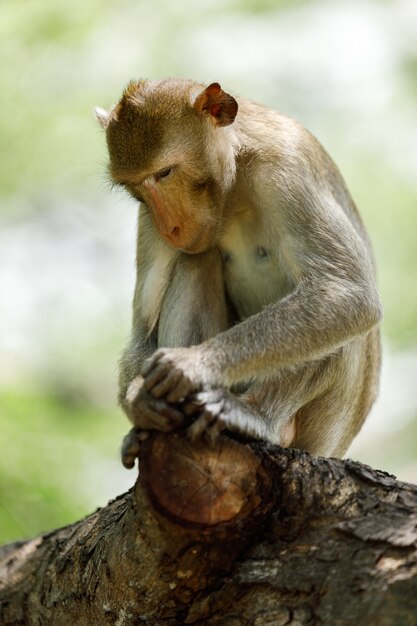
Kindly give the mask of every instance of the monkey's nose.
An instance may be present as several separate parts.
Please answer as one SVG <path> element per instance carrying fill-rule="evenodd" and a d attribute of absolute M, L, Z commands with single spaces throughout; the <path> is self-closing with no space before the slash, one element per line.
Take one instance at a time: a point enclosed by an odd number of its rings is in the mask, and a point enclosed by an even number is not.
<path fill-rule="evenodd" d="M 182 232 L 180 228 L 181 227 L 175 226 L 168 230 L 168 228 L 165 232 L 165 236 L 169 243 L 174 244 L 172 245 L 177 245 L 181 238 Z"/>
<path fill-rule="evenodd" d="M 167 237 L 168 238 L 174 241 L 178 239 L 179 238 L 181 234 L 181 230 L 179 226 L 174 226 L 167 229 L 166 229 L 165 233 Z"/>

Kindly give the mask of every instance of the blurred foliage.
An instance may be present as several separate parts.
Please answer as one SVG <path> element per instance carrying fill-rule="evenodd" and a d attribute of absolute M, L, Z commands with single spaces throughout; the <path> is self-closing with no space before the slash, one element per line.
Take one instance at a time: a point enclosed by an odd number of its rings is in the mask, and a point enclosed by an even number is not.
<path fill-rule="evenodd" d="M 388 435 L 380 433 L 373 436 L 372 445 L 368 446 L 366 450 L 366 455 L 362 454 L 361 461 L 373 467 L 381 469 L 394 475 L 398 475 L 398 468 L 400 468 L 403 476 L 402 480 L 416 483 L 417 471 L 417 415 L 414 415 L 414 419 L 408 422 L 398 429 L 393 429 Z"/>
<path fill-rule="evenodd" d="M 0 119 L 0 149 L 8 157 L 3 159 L 0 171 L 0 198 L 16 192 L 23 194 L 38 194 L 47 184 L 49 193 L 53 193 L 58 184 L 68 183 L 68 173 L 82 182 L 91 170 L 91 165 L 97 157 L 97 145 L 89 141 L 84 143 L 83 138 L 89 130 L 91 118 L 85 112 L 92 109 L 91 99 L 92 93 L 82 85 L 82 73 L 77 71 L 77 58 L 104 5 L 100 0 L 92 1 L 87 3 L 76 0 L 70 5 L 61 1 L 52 3 L 47 0 L 35 0 L 29 3 L 24 0 L 3 0 L 0 4 L 0 57 L 3 61 L 0 76 L 0 101 L 2 112 Z M 78 155 L 82 149 L 82 159 Z M 90 168 L 85 169 L 90 160 Z"/>
<path fill-rule="evenodd" d="M 269 13 L 278 9 L 292 8 L 305 3 L 305 0 L 229 0 L 229 8 L 239 11 L 257 14 Z"/>
<path fill-rule="evenodd" d="M 398 348 L 415 344 L 417 336 L 417 289 L 410 288 L 410 270 L 417 267 L 417 231 L 416 224 L 417 186 L 413 186 L 401 177 L 393 174 L 381 160 L 378 155 L 372 154 L 368 158 L 357 159 L 353 162 L 343 164 L 342 170 L 349 185 L 354 191 L 355 201 L 360 209 L 373 243 L 377 264 L 377 273 L 384 309 L 383 332 Z"/>
<path fill-rule="evenodd" d="M 0 153 L 0 218 L 13 245 L 5 272 L 16 291 L 7 295 L 10 326 L 4 337 L 12 347 L 2 368 L 9 375 L 0 381 L 0 541 L 32 535 L 75 520 L 132 484 L 135 476 L 119 468 L 118 447 L 128 425 L 114 405 L 117 355 L 128 332 L 128 311 L 133 279 L 134 234 L 122 231 L 133 228 L 132 204 L 123 204 L 105 188 L 105 140 L 92 115 L 94 105 L 110 107 L 130 78 L 185 74 L 191 78 L 229 81 L 231 88 L 300 118 L 323 142 L 339 164 L 370 233 L 374 247 L 385 313 L 383 333 L 392 347 L 415 350 L 417 335 L 417 291 L 414 287 L 417 258 L 417 179 L 396 164 L 398 154 L 404 156 L 413 144 L 398 145 L 394 121 L 404 124 L 403 139 L 415 132 L 417 79 L 415 36 L 409 46 L 392 35 L 396 25 L 389 12 L 402 3 L 371 1 L 358 8 L 347 2 L 328 3 L 316 0 L 207 0 L 199 4 L 191 0 L 146 2 L 142 0 L 73 0 L 72 4 L 59 0 L 2 0 L 0 7 Z M 351 88 L 344 63 L 354 55 L 343 56 L 339 36 L 353 10 L 368 11 L 371 27 L 378 18 L 389 33 L 382 45 L 392 47 L 384 61 L 392 95 L 374 115 L 373 103 L 342 102 Z M 388 434 L 360 458 L 392 472 L 417 458 L 416 425 L 409 422 L 399 432 Z M 303 66 L 327 34 L 329 47 L 316 63 L 332 55 L 337 71 L 327 76 L 326 69 L 306 70 Z M 272 46 L 285 38 L 280 23 L 295 47 L 289 52 Z M 314 17 L 320 27 L 312 40 L 304 41 Z M 246 50 L 261 63 L 247 68 L 242 59 Z M 334 33 L 330 17 L 345 9 Z M 23 310 L 22 327 L 13 327 L 11 319 Z M 214 60 L 225 39 L 229 45 L 222 59 Z M 353 77 L 355 88 L 363 90 L 367 79 Z M 241 32 L 245 50 L 238 49 L 234 35 Z M 26 324 L 30 306 L 36 306 L 32 325 Z M 368 40 L 367 34 L 360 41 L 355 29 L 354 47 Z M 54 253 L 47 263 L 40 258 L 50 250 Z M 29 299 L 30 288 L 40 294 L 37 300 Z M 39 266 L 40 282 L 30 270 Z M 23 373 L 32 377 L 28 388 Z M 399 112 L 393 121 L 389 109 Z M 334 84 L 333 101 L 328 89 Z M 126 247 L 123 258 L 116 256 Z"/>
<path fill-rule="evenodd" d="M 122 421 L 112 412 L 81 404 L 77 406 L 72 399 L 32 393 L 2 392 L 0 396 L 0 405 L 4 414 L 1 422 L 0 445 L 2 452 L 0 456 L 0 539 L 11 539 L 29 536 L 58 527 L 83 516 L 90 512 L 92 499 L 98 504 L 106 504 L 98 488 L 94 489 L 94 482 L 106 483 L 109 472 L 114 471 L 118 462 L 117 449 L 122 433 Z M 108 462 L 103 464 L 103 458 L 107 458 Z"/>
<path fill-rule="evenodd" d="M 407 94 L 417 102 L 417 51 L 404 56 L 403 61 L 403 73 L 405 90 Z"/>

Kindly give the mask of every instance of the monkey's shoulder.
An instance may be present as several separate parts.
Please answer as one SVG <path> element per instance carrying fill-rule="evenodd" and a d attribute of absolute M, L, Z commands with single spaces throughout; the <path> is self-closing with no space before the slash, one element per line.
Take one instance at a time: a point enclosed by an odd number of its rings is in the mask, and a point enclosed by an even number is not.
<path fill-rule="evenodd" d="M 332 195 L 349 214 L 356 214 L 356 209 L 341 173 L 330 155 L 315 135 L 297 120 L 272 109 L 245 100 L 240 129 L 243 148 L 238 157 L 238 167 L 242 175 L 241 179 L 248 178 L 252 192 L 264 197 L 281 190 L 284 199 L 292 195 L 295 199 L 302 194 L 305 199 L 309 192 L 314 192 L 319 188 Z"/>

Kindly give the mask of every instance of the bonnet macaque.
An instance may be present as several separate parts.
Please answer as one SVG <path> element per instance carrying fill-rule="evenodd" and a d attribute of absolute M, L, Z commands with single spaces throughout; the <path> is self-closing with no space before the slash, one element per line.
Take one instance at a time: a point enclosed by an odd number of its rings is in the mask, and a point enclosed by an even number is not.
<path fill-rule="evenodd" d="M 212 441 L 221 429 L 287 446 L 299 447 L 319 455 L 343 455 L 361 426 L 376 396 L 380 365 L 379 323 L 381 315 L 371 248 L 365 229 L 338 169 L 316 139 L 294 120 L 249 100 L 231 97 L 216 83 L 205 86 L 194 81 L 171 79 L 131 81 L 111 113 L 97 108 L 97 117 L 105 130 L 110 159 L 109 171 L 112 182 L 125 188 L 140 203 L 137 248 L 137 278 L 133 307 L 132 338 L 121 360 L 120 403 L 134 426 L 123 443 L 122 458 L 126 467 L 132 467 L 142 439 L 152 430 L 168 431 L 187 426 L 191 438 L 203 436 Z"/>

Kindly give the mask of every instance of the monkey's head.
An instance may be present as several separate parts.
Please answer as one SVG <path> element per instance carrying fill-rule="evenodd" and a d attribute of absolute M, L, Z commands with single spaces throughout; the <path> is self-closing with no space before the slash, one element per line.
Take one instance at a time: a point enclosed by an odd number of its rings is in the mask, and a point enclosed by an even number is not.
<path fill-rule="evenodd" d="M 97 119 L 105 129 L 110 160 L 109 173 L 113 182 L 126 188 L 132 196 L 145 204 L 160 235 L 170 245 L 189 253 L 202 252 L 215 244 L 222 219 L 226 194 L 233 182 L 235 174 L 235 135 L 230 126 L 236 117 L 238 106 L 234 98 L 222 90 L 218 82 L 205 87 L 194 82 L 175 79 L 131 82 L 125 90 L 120 101 L 110 113 L 96 108 Z"/>

